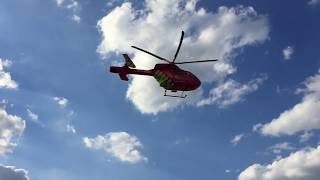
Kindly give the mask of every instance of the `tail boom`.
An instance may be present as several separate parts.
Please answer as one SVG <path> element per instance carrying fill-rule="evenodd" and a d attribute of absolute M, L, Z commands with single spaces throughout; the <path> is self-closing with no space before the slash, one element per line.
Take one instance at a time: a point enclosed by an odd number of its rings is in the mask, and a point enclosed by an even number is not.
<path fill-rule="evenodd" d="M 153 70 L 143 70 L 135 69 L 131 69 L 126 66 L 120 67 L 111 66 L 110 68 L 110 72 L 113 73 L 118 73 L 120 77 L 121 80 L 128 81 L 128 79 L 127 75 L 130 74 L 144 75 L 149 76 L 153 76 L 154 74 Z"/>

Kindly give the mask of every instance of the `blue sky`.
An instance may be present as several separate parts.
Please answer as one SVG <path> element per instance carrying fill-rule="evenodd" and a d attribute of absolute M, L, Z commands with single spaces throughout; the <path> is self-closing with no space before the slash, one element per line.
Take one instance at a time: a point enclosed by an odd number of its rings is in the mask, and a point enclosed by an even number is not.
<path fill-rule="evenodd" d="M 320 174 L 315 169 L 320 169 L 320 148 L 319 144 L 320 114 L 320 54 L 318 50 L 320 39 L 320 0 L 249 2 L 250 1 L 168 0 L 132 1 L 48 0 L 25 0 L 15 1 L 5 0 L 0 3 L 0 179 L 65 180 L 100 179 L 125 180 L 129 179 L 180 180 L 238 179 L 242 180 L 265 179 L 317 179 Z M 182 29 L 187 33 L 177 61 L 193 59 L 220 58 L 218 63 L 180 66 L 195 73 L 203 83 L 197 91 L 190 92 L 184 100 L 163 97 L 163 91 L 152 78 L 131 76 L 129 82 L 121 81 L 117 75 L 109 73 L 109 66 L 124 63 L 120 53 L 128 53 L 138 68 L 152 68 L 158 61 L 147 55 L 134 50 L 129 46 L 136 45 L 150 50 L 168 58 L 172 58 Z"/>

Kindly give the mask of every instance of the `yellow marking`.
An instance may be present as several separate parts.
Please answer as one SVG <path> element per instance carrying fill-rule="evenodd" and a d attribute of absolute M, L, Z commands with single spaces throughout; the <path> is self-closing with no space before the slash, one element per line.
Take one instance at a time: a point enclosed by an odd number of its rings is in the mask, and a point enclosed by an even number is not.
<path fill-rule="evenodd" d="M 159 69 L 158 71 L 157 69 L 154 75 L 155 78 L 157 79 L 159 73 Z"/>
<path fill-rule="evenodd" d="M 169 79 L 167 78 L 169 77 L 165 76 L 158 82 L 161 84 L 167 80 Z"/>
<path fill-rule="evenodd" d="M 169 79 L 166 83 L 166 88 L 168 89 L 172 87 L 171 80 Z"/>
<path fill-rule="evenodd" d="M 158 82 L 160 80 L 161 80 L 163 76 L 162 72 L 159 72 L 156 78 Z"/>
<path fill-rule="evenodd" d="M 159 80 L 160 84 L 161 83 L 167 79 L 168 79 L 166 75 L 167 74 L 162 74 L 161 78 Z"/>

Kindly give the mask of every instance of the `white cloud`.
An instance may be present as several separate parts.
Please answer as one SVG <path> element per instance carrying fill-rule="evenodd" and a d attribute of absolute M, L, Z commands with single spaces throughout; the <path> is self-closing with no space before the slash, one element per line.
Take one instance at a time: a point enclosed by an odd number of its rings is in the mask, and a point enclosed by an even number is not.
<path fill-rule="evenodd" d="M 64 133 L 77 134 L 77 130 L 74 125 L 73 121 L 74 121 L 77 115 L 77 113 L 69 108 L 66 108 L 62 110 L 64 111 L 64 112 L 62 117 L 55 123 L 57 129 Z"/>
<path fill-rule="evenodd" d="M 57 103 L 61 108 L 65 108 L 68 104 L 68 99 L 67 99 L 63 97 L 54 97 L 53 99 L 56 103 L 57 101 Z"/>
<path fill-rule="evenodd" d="M 99 135 L 97 137 L 93 138 L 83 137 L 83 141 L 86 147 L 91 149 L 102 150 L 109 155 L 113 156 L 121 161 L 133 163 L 136 163 L 147 160 L 147 158 L 143 157 L 138 149 L 142 149 L 142 145 L 138 138 L 129 134 L 126 132 L 112 132 L 103 136 Z"/>
<path fill-rule="evenodd" d="M 12 152 L 13 148 L 17 146 L 16 141 L 16 139 L 20 137 L 24 131 L 25 127 L 25 121 L 20 118 L 20 117 L 8 114 L 4 108 L 0 107 L 0 155 L 4 155 L 10 152 Z"/>
<path fill-rule="evenodd" d="M 119 1 L 120 0 L 108 0 L 107 5 L 107 6 L 112 7 L 110 6 L 115 6 L 113 5 Z"/>
<path fill-rule="evenodd" d="M 79 7 L 79 3 L 78 2 L 74 0 L 70 0 L 68 4 L 66 4 L 66 8 L 73 10 L 77 10 Z"/>
<path fill-rule="evenodd" d="M 240 134 L 235 136 L 234 137 L 230 142 L 231 144 L 235 146 L 236 145 L 244 138 L 244 134 Z"/>
<path fill-rule="evenodd" d="M 79 3 L 75 0 L 55 0 L 58 7 L 63 7 L 69 9 L 73 11 L 76 11 L 80 9 L 80 7 Z"/>
<path fill-rule="evenodd" d="M 304 93 L 304 96 L 301 102 L 297 104 L 292 108 L 281 113 L 279 117 L 274 119 L 269 123 L 263 125 L 261 124 L 256 125 L 254 129 L 264 135 L 276 136 L 285 135 L 292 135 L 298 132 L 308 130 L 316 129 L 320 129 L 320 110 L 319 112 L 320 106 L 320 74 L 316 74 L 316 75 L 308 78 L 305 82 L 305 89 L 298 89 L 296 93 Z"/>
<path fill-rule="evenodd" d="M 320 176 L 320 145 L 316 148 L 310 148 L 301 150 L 291 154 L 288 157 L 276 160 L 271 164 L 265 165 L 258 164 L 254 164 L 249 167 L 243 171 L 241 173 L 238 178 L 240 180 L 318 180 Z"/>
<path fill-rule="evenodd" d="M 299 141 L 300 143 L 307 142 L 313 135 L 314 137 L 314 133 L 307 131 L 304 132 L 304 133 L 299 136 Z"/>
<path fill-rule="evenodd" d="M 10 73 L 5 71 L 4 69 L 10 66 L 11 66 L 12 62 L 9 60 L 5 60 L 0 58 L 0 88 L 12 89 L 16 89 L 18 86 L 18 85 L 12 78 Z"/>
<path fill-rule="evenodd" d="M 278 154 L 282 153 L 282 151 L 288 151 L 296 149 L 289 144 L 291 143 L 285 142 L 282 143 L 279 143 L 274 145 L 268 148 L 273 152 L 273 153 Z"/>
<path fill-rule="evenodd" d="M 232 174 L 237 173 L 237 174 L 241 171 L 238 169 L 225 169 L 225 173 L 227 174 L 231 174 L 232 172 Z"/>
<path fill-rule="evenodd" d="M 286 60 L 290 60 L 292 56 L 292 55 L 294 52 L 294 51 L 293 47 L 289 46 L 285 48 L 284 48 L 282 52 L 283 54 L 283 58 Z"/>
<path fill-rule="evenodd" d="M 57 6 L 62 6 L 62 4 L 63 4 L 65 0 L 55 0 L 57 4 Z"/>
<path fill-rule="evenodd" d="M 190 139 L 187 137 L 179 139 L 177 139 L 174 143 L 175 145 L 186 144 L 190 142 Z"/>
<path fill-rule="evenodd" d="M 17 169 L 13 166 L 6 166 L 0 165 L 0 175 L 1 179 L 6 180 L 30 180 L 30 177 L 28 175 L 28 171 L 27 171 L 23 169 Z"/>
<path fill-rule="evenodd" d="M 81 19 L 80 16 L 76 15 L 73 15 L 71 19 L 76 22 L 79 23 L 80 23 Z"/>
<path fill-rule="evenodd" d="M 320 3 L 320 0 L 310 0 L 308 3 L 308 5 L 316 5 Z"/>
<path fill-rule="evenodd" d="M 236 68 L 233 64 L 233 57 L 237 54 L 235 50 L 246 46 L 256 44 L 265 41 L 268 37 L 269 29 L 267 18 L 258 14 L 252 7 L 246 7 L 240 6 L 229 8 L 223 6 L 218 9 L 216 13 L 206 11 L 203 7 L 196 8 L 197 1 L 178 0 L 150 0 L 144 2 L 142 9 L 134 9 L 131 3 L 127 2 L 115 8 L 98 22 L 98 26 L 103 38 L 103 39 L 97 50 L 103 57 L 107 57 L 111 53 L 129 53 L 133 54 L 132 58 L 138 68 L 145 69 L 153 68 L 156 63 L 160 63 L 159 61 L 148 55 L 130 48 L 130 45 L 135 45 L 149 50 L 167 58 L 172 58 L 176 50 L 181 31 L 186 30 L 186 35 L 179 55 L 177 61 L 186 60 L 192 60 L 214 58 L 219 58 L 219 61 L 214 63 L 201 63 L 189 65 L 184 65 L 183 68 L 190 70 L 194 73 L 205 83 L 210 83 L 222 80 L 228 75 L 236 72 Z M 156 114 L 162 111 L 167 111 L 179 106 L 187 104 L 195 104 L 202 96 L 202 89 L 190 94 L 186 100 L 163 97 L 163 91 L 152 77 L 134 76 L 127 90 L 127 97 L 136 107 L 142 113 Z"/>
<path fill-rule="evenodd" d="M 259 132 L 260 130 L 263 126 L 264 125 L 260 123 L 255 125 L 254 125 L 252 129 L 253 132 Z"/>
<path fill-rule="evenodd" d="M 7 104 L 9 103 L 7 99 L 2 99 L 0 102 L 0 107 L 5 108 L 6 108 Z"/>
<path fill-rule="evenodd" d="M 197 101 L 197 106 L 201 106 L 213 104 L 217 105 L 220 108 L 224 108 L 231 105 L 241 101 L 244 101 L 244 97 L 248 94 L 257 90 L 259 86 L 267 77 L 264 74 L 263 76 L 250 81 L 246 84 L 242 84 L 231 79 L 228 80 L 220 84 L 216 87 L 210 90 L 210 94 L 208 98 L 203 99 L 198 102 Z"/>
<path fill-rule="evenodd" d="M 79 15 L 79 13 L 81 8 L 79 3 L 77 2 L 79 1 L 73 0 L 55 0 L 58 7 L 69 9 L 72 13 L 71 19 L 76 22 L 79 23 L 80 23 L 81 19 Z"/>

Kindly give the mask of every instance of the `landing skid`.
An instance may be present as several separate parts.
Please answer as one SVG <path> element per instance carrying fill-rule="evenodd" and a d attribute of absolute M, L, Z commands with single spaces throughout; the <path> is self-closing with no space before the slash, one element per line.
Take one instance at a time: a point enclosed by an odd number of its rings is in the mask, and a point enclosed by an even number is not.
<path fill-rule="evenodd" d="M 167 94 L 167 90 L 165 90 L 164 96 L 172 97 L 181 98 L 186 98 L 187 96 L 188 95 L 184 94 L 184 91 L 181 91 L 181 94 L 179 96 L 175 95 L 173 95 Z"/>

